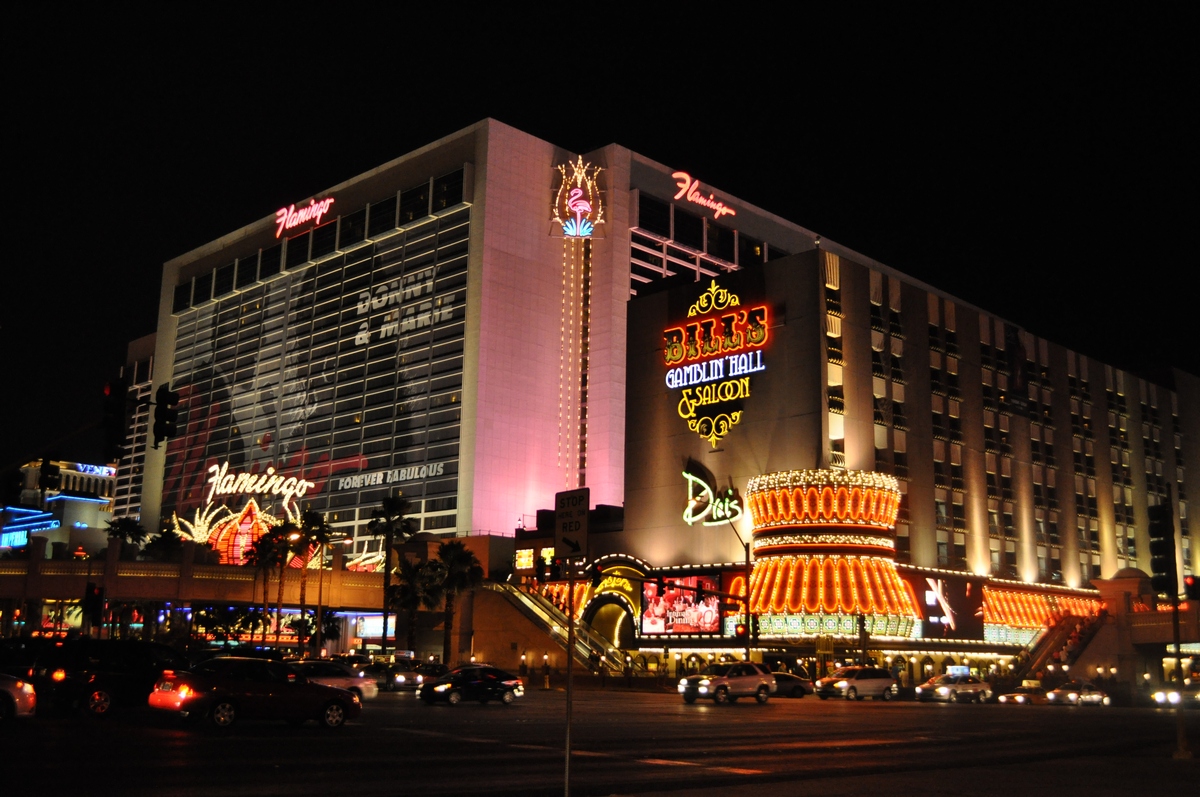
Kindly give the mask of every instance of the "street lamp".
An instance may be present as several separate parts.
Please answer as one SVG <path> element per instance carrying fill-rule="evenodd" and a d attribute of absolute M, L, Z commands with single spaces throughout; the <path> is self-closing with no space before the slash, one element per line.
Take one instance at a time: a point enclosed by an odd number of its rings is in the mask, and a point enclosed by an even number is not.
<path fill-rule="evenodd" d="M 743 541 L 741 535 L 733 524 L 732 519 L 728 519 L 729 526 L 744 549 L 745 555 L 745 565 L 744 610 L 746 632 L 745 661 L 749 662 L 751 658 L 751 651 L 752 637 L 758 636 L 753 631 L 754 627 L 751 618 L 750 595 L 750 584 L 752 571 L 750 541 Z"/>

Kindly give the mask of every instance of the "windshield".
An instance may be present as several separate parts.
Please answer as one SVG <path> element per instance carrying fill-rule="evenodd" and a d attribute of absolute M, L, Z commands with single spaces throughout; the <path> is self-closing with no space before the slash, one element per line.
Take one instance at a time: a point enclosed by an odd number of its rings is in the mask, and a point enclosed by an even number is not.
<path fill-rule="evenodd" d="M 700 674 L 703 675 L 721 677 L 725 676 L 730 669 L 730 665 L 724 664 L 710 664 L 702 670 Z"/>
<path fill-rule="evenodd" d="M 831 677 L 836 678 L 843 678 L 851 676 L 858 672 L 859 668 L 855 667 L 848 667 L 836 670 Z"/>

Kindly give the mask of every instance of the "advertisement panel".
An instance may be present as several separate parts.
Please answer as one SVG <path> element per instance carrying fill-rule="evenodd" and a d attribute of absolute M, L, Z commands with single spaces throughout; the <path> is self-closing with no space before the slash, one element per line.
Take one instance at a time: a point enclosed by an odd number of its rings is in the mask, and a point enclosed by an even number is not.
<path fill-rule="evenodd" d="M 720 599 L 713 593 L 720 588 L 715 576 L 666 577 L 661 594 L 657 582 L 648 581 L 643 584 L 643 607 L 641 631 L 642 635 L 714 634 L 721 632 L 720 609 Z M 697 601 L 697 587 L 707 593 Z"/>
<path fill-rule="evenodd" d="M 898 568 L 899 575 L 912 586 L 922 617 L 921 637 L 928 638 L 975 640 L 984 641 L 983 602 L 984 578 L 966 573 L 958 574 L 941 571 L 922 571 L 905 568 Z"/>

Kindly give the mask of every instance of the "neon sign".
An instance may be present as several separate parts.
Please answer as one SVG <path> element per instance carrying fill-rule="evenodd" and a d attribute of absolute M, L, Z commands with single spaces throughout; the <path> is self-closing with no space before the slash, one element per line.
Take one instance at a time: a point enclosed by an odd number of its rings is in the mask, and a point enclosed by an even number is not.
<path fill-rule="evenodd" d="M 220 465 L 213 465 L 207 471 L 210 475 L 206 482 L 210 485 L 206 502 L 211 503 L 216 495 L 253 494 L 282 496 L 285 504 L 290 503 L 294 497 L 303 497 L 310 488 L 317 486 L 313 482 L 293 477 L 284 477 L 276 473 L 274 467 L 267 467 L 265 472 L 232 474 L 227 472 L 230 464 L 226 461 Z"/>
<path fill-rule="evenodd" d="M 596 179 L 602 168 L 584 163 L 581 156 L 575 161 L 557 166 L 562 179 L 554 202 L 553 219 L 561 225 L 564 237 L 579 238 L 590 238 L 595 230 L 595 225 L 603 221 L 603 205 Z"/>
<path fill-rule="evenodd" d="M 750 374 L 766 370 L 761 348 L 767 343 L 770 314 L 767 304 L 744 309 L 738 296 L 720 287 L 715 280 L 688 310 L 688 317 L 697 319 L 664 331 L 664 361 L 670 367 L 665 375 L 666 387 L 683 390 L 676 409 L 679 416 L 688 422 L 689 429 L 696 432 L 714 447 L 742 417 L 740 402 L 751 395 Z"/>
<path fill-rule="evenodd" d="M 700 180 L 691 178 L 687 172 L 679 171 L 673 173 L 672 177 L 676 179 L 679 190 L 674 197 L 675 200 L 685 199 L 687 201 L 713 211 L 714 219 L 718 219 L 723 215 L 736 215 L 736 211 L 717 200 L 711 192 L 705 197 L 699 189 Z"/>
<path fill-rule="evenodd" d="M 83 464 L 76 464 L 76 470 L 81 473 L 88 475 L 107 477 L 111 477 L 115 475 L 116 469 L 109 466 L 103 466 Z"/>
<path fill-rule="evenodd" d="M 280 238 L 284 230 L 290 230 L 310 221 L 319 225 L 322 216 L 326 214 L 334 202 L 334 198 L 330 197 L 319 201 L 312 199 L 308 205 L 297 209 L 295 204 L 277 210 L 275 220 L 277 227 L 276 238 Z"/>
<path fill-rule="evenodd" d="M 706 480 L 687 471 L 683 471 L 683 476 L 687 482 L 688 502 L 683 514 L 683 519 L 689 526 L 700 522 L 705 526 L 719 525 L 728 522 L 735 522 L 743 516 L 743 508 L 733 488 L 722 491 L 718 494 Z"/>

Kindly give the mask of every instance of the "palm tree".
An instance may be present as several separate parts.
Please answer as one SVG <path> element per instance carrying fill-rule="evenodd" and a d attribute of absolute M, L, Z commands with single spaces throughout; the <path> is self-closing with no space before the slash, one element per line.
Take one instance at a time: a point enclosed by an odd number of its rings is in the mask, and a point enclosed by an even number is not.
<path fill-rule="evenodd" d="M 279 571 L 276 604 L 275 645 L 278 649 L 283 622 L 282 609 L 285 571 L 292 555 L 291 542 L 293 536 L 299 534 L 299 526 L 289 521 L 273 528 L 263 536 L 269 536 L 273 538 L 272 545 L 275 547 Z"/>
<path fill-rule="evenodd" d="M 291 550 L 303 557 L 301 569 L 299 602 L 301 619 L 306 616 L 306 588 L 309 563 L 314 549 L 321 551 L 323 556 L 324 546 L 330 541 L 332 530 L 329 526 L 324 515 L 315 511 L 304 511 L 301 517 L 298 531 L 289 535 Z M 304 645 L 305 639 L 304 629 L 309 627 L 305 624 L 301 624 L 298 629 L 300 647 Z M 292 535 L 298 535 L 296 539 L 292 539 Z"/>
<path fill-rule="evenodd" d="M 442 583 L 445 605 L 443 652 L 443 663 L 449 663 L 450 659 L 453 624 L 456 598 L 459 593 L 476 588 L 482 583 L 483 573 L 481 564 L 475 555 L 459 539 L 440 544 L 436 558 L 444 568 Z"/>
<path fill-rule="evenodd" d="M 147 538 L 148 532 L 136 518 L 130 517 L 113 518 L 107 522 L 108 530 L 107 534 L 110 539 L 119 539 L 122 543 L 122 554 L 126 546 L 140 546 Z"/>
<path fill-rule="evenodd" d="M 390 578 L 392 550 L 397 541 L 403 542 L 416 534 L 419 529 L 415 519 L 406 517 L 412 510 L 412 504 L 398 492 L 395 496 L 384 497 L 379 508 L 372 513 L 372 519 L 366 528 L 375 536 L 384 538 L 383 548 L 384 558 L 382 569 L 383 577 L 382 610 L 383 617 L 381 651 L 385 655 L 388 649 L 388 629 Z"/>
<path fill-rule="evenodd" d="M 246 564 L 255 568 L 257 574 L 261 574 L 263 583 L 261 622 L 263 627 L 262 642 L 266 645 L 267 628 L 269 624 L 268 605 L 268 590 L 270 574 L 279 563 L 278 537 L 269 533 L 258 538 L 244 553 Z"/>
<path fill-rule="evenodd" d="M 417 617 L 420 610 L 435 610 L 441 602 L 443 595 L 442 585 L 445 577 L 445 567 L 439 559 L 418 563 L 404 557 L 399 557 L 396 568 L 397 582 L 392 591 L 391 605 L 399 612 L 403 611 L 406 615 L 407 650 L 416 651 L 416 633 Z"/>

